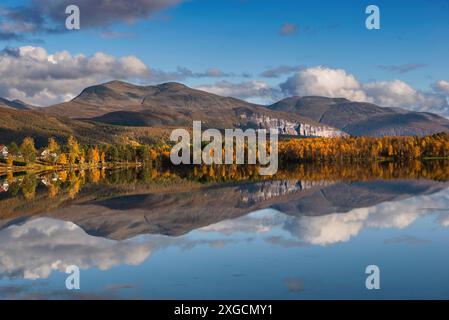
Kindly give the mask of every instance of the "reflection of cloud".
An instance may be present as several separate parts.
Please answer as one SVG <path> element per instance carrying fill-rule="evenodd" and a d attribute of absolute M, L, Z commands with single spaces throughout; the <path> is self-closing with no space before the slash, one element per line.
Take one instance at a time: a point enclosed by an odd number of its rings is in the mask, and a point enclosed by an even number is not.
<path fill-rule="evenodd" d="M 12 277 L 22 277 L 28 279 L 46 278 L 54 270 L 65 272 L 67 265 L 76 265 L 81 268 L 96 267 L 105 270 L 121 263 L 136 265 L 140 264 L 150 255 L 154 245 L 153 243 L 136 243 L 129 241 L 117 242 L 101 238 L 88 236 L 84 231 L 71 222 L 66 222 L 49 219 L 37 219 L 20 226 L 12 226 L 0 231 L 0 242 L 2 246 L 0 250 L 0 274 Z"/>
<path fill-rule="evenodd" d="M 229 235 L 236 232 L 261 233 L 268 233 L 277 227 L 282 227 L 298 240 L 291 239 L 280 236 L 267 236 L 264 240 L 272 244 L 287 247 L 293 247 L 302 246 L 306 244 L 325 245 L 348 241 L 359 234 L 364 228 L 393 228 L 402 229 L 408 227 L 419 218 L 429 214 L 436 214 L 436 222 L 443 226 L 449 226 L 449 215 L 437 209 L 423 210 L 423 208 L 447 208 L 449 204 L 449 188 L 435 194 L 410 198 L 394 202 L 385 202 L 369 208 L 358 208 L 345 213 L 337 213 L 320 216 L 309 216 L 293 217 L 274 210 L 262 210 L 238 219 L 224 221 L 201 229 L 201 231 L 217 232 Z M 405 238 L 395 240 L 405 243 L 417 243 L 417 239 Z"/>
<path fill-rule="evenodd" d="M 65 272 L 67 265 L 76 265 L 83 269 L 95 267 L 102 270 L 106 270 L 121 264 L 138 265 L 145 261 L 151 254 L 155 250 L 171 245 L 177 246 L 184 250 L 200 245 L 208 245 L 213 248 L 221 248 L 230 240 L 191 240 L 183 238 L 173 238 L 162 236 L 148 236 L 121 241 L 116 241 L 88 235 L 78 226 L 70 222 L 44 218 L 39 218 L 18 226 L 14 225 L 0 231 L 0 277 L 33 279 L 46 278 L 55 270 Z"/>
<path fill-rule="evenodd" d="M 358 210 L 358 212 L 352 212 L 345 214 L 332 214 L 324 216 L 314 217 L 302 217 L 298 219 L 290 219 L 286 221 L 285 228 L 304 241 L 311 244 L 325 245 L 340 242 L 346 242 L 352 237 L 358 234 L 363 228 L 368 213 L 364 210 Z"/>
<path fill-rule="evenodd" d="M 305 289 L 304 288 L 302 281 L 299 279 L 293 278 L 289 278 L 284 280 L 289 292 L 296 293 L 301 292 Z"/>
<path fill-rule="evenodd" d="M 410 198 L 405 200 L 394 202 L 385 202 L 373 207 L 356 209 L 344 214 L 338 213 L 324 216 L 312 217 L 302 217 L 286 221 L 285 228 L 293 234 L 308 243 L 320 245 L 326 245 L 339 242 L 344 242 L 355 236 L 365 228 L 393 228 L 402 229 L 407 227 L 419 218 L 429 213 L 421 209 L 432 206 L 445 208 L 449 203 L 449 190 L 447 189 L 435 194 Z M 437 218 L 437 222 L 444 226 L 445 219 L 440 220 L 441 213 Z"/>

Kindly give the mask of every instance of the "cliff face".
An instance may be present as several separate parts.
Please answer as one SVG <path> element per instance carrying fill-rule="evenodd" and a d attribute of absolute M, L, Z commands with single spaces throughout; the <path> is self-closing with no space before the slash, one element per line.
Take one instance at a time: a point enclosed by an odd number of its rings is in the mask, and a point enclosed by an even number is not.
<path fill-rule="evenodd" d="M 265 115 L 255 114 L 250 116 L 244 115 L 247 121 L 256 125 L 257 127 L 267 129 L 273 129 L 278 130 L 279 134 L 299 136 L 329 137 L 340 137 L 349 135 L 340 130 L 324 125 L 318 125 L 296 121 L 291 121 L 283 119 L 275 118 Z"/>
<path fill-rule="evenodd" d="M 270 106 L 269 109 L 300 115 L 319 123 L 342 130 L 354 136 L 371 136 L 375 137 L 390 136 L 415 136 L 426 135 L 443 132 L 449 132 L 449 120 L 440 116 L 433 114 L 402 109 L 381 107 L 370 103 L 356 102 L 352 102 L 348 100 L 339 98 L 313 97 L 292 97 L 280 101 Z"/>

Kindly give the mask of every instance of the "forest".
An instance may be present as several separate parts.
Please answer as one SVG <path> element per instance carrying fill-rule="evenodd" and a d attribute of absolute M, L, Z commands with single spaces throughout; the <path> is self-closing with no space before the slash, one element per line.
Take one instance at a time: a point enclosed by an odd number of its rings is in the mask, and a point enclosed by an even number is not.
<path fill-rule="evenodd" d="M 336 163 L 354 163 L 368 161 L 402 161 L 436 159 L 445 159 L 449 157 L 449 135 L 444 133 L 421 137 L 383 137 L 379 138 L 359 137 L 325 138 L 294 138 L 281 140 L 278 147 L 280 164 L 315 162 Z M 81 145 L 74 136 L 70 136 L 65 144 L 61 145 L 53 138 L 49 138 L 47 147 L 40 149 L 36 149 L 33 138 L 27 136 L 19 145 L 14 142 L 7 146 L 7 154 L 0 159 L 1 163 L 0 169 L 14 169 L 15 167 L 44 166 L 48 169 L 54 168 L 80 168 L 114 166 L 119 164 L 140 165 L 150 164 L 154 166 L 170 164 L 170 151 L 173 146 L 171 142 L 148 145 L 135 144 L 117 145 Z M 208 144 L 204 141 L 203 148 Z"/>

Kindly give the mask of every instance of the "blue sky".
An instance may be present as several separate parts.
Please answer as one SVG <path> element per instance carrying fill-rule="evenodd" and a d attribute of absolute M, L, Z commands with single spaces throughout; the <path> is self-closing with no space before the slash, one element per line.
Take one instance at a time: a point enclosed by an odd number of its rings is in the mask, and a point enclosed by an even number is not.
<path fill-rule="evenodd" d="M 211 68 L 219 69 L 224 74 L 223 78 L 202 76 L 174 79 L 192 86 L 211 86 L 218 81 L 237 83 L 252 81 L 261 81 L 276 89 L 281 82 L 292 76 L 292 73 L 281 74 L 278 78 L 267 78 L 260 75 L 263 71 L 281 66 L 298 66 L 305 68 L 320 66 L 331 69 L 342 69 L 361 83 L 401 80 L 417 90 L 430 92 L 438 81 L 449 81 L 449 0 L 444 0 L 348 1 L 234 0 L 155 0 L 158 9 L 150 8 L 146 17 L 137 17 L 131 22 L 117 15 L 110 21 L 96 23 L 92 26 L 83 26 L 83 17 L 90 14 L 83 11 L 82 1 L 73 0 L 69 3 L 81 3 L 81 30 L 56 33 L 40 32 L 24 33 L 26 39 L 1 41 L 0 47 L 18 47 L 28 45 L 43 47 L 49 54 L 65 49 L 73 55 L 81 53 L 87 56 L 100 52 L 116 57 L 135 56 L 149 68 L 172 73 L 178 67 L 187 68 L 193 72 L 202 73 Z M 366 30 L 365 25 L 365 8 L 370 4 L 376 4 L 381 10 L 381 30 Z M 30 1 L 8 1 L 2 1 L 2 8 L 29 7 Z M 285 23 L 294 26 L 297 31 L 283 36 L 280 32 Z M 151 0 L 136 0 L 129 3 L 148 5 Z M 55 20 L 53 15 L 52 25 L 64 25 L 63 19 Z M 143 78 L 136 81 L 143 83 L 155 81 Z M 56 0 L 61 3 L 68 1 Z"/>

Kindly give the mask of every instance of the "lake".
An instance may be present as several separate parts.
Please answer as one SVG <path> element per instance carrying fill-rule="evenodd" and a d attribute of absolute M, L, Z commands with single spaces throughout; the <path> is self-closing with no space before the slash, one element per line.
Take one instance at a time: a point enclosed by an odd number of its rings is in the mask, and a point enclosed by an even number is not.
<path fill-rule="evenodd" d="M 447 162 L 430 161 L 425 163 L 345 165 L 304 165 L 284 170 L 274 177 L 258 177 L 253 168 L 189 168 L 182 170 L 171 170 L 164 168 L 137 168 L 67 172 L 25 173 L 0 177 L 0 299 L 265 299 L 449 299 L 449 167 Z M 380 290 L 367 290 L 365 267 L 376 264 L 380 270 Z M 73 264 L 80 268 L 80 290 L 66 289 L 66 267 Z"/>

